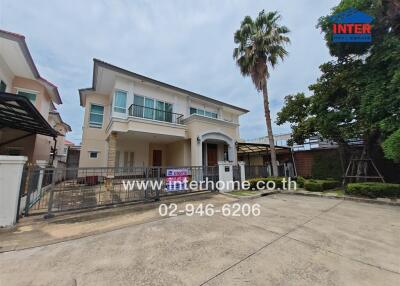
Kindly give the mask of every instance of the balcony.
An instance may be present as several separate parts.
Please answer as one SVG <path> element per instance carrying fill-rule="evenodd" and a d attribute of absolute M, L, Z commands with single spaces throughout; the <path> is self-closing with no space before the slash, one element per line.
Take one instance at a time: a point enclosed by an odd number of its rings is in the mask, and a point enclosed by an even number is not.
<path fill-rule="evenodd" d="M 180 114 L 166 111 L 134 104 L 133 104 L 129 107 L 128 112 L 129 110 L 129 116 L 140 118 L 148 119 L 158 121 L 171 123 L 176 124 L 183 124 L 183 114 Z"/>

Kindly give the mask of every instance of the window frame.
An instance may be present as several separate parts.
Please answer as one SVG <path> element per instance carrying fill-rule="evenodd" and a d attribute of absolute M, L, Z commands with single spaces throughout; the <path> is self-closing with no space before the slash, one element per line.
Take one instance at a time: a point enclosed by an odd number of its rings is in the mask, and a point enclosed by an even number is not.
<path fill-rule="evenodd" d="M 90 103 L 89 112 L 88 122 L 88 126 L 92 128 L 99 128 L 99 129 L 103 128 L 104 120 L 104 112 L 105 108 L 104 105 L 95 103 Z M 101 115 L 102 117 L 102 121 L 100 125 L 97 125 L 100 123 L 96 122 L 92 122 L 90 119 L 91 113 L 92 115 L 92 107 L 93 105 L 102 107 L 103 109 L 103 110 L 102 114 L 98 113 L 93 113 L 93 114 L 97 115 Z"/>
<path fill-rule="evenodd" d="M 36 101 L 39 94 L 40 94 L 39 91 L 28 89 L 23 88 L 15 87 L 16 91 L 16 94 L 19 95 L 24 96 L 26 98 L 34 105 L 36 104 Z M 27 97 L 21 94 L 18 93 L 21 92 L 29 94 L 35 95 L 35 97 L 34 101 L 33 101 Z"/>
<path fill-rule="evenodd" d="M 0 81 L 0 92 L 6 92 L 7 88 L 7 83 L 5 81 L 1 80 Z M 4 87 L 4 90 L 1 89 Z"/>
<path fill-rule="evenodd" d="M 190 107 L 190 115 L 194 114 L 205 117 L 214 119 L 218 119 L 218 113 L 210 111 L 208 111 L 205 109 L 193 107 Z M 194 111 L 196 112 L 193 112 Z"/>
<path fill-rule="evenodd" d="M 134 93 L 133 100 L 133 104 L 137 104 L 135 102 L 135 97 L 139 97 L 143 98 L 143 103 L 142 108 L 139 108 L 139 104 L 137 107 L 138 111 L 140 109 L 141 116 L 134 115 L 134 117 L 136 117 L 151 120 L 165 122 L 170 122 L 172 121 L 172 117 L 171 115 L 171 120 L 167 120 L 166 112 L 170 112 L 172 115 L 174 108 L 174 104 L 170 102 L 151 97 L 145 96 L 141 94 Z M 147 117 L 145 116 L 146 112 L 145 108 L 152 108 L 152 118 Z M 146 100 L 151 101 L 153 101 L 153 105 L 152 107 L 148 106 L 146 106 Z M 163 105 L 163 109 L 156 108 L 158 103 L 162 103 Z M 166 111 L 166 104 L 170 105 L 172 111 Z M 157 115 L 161 115 L 159 114 L 164 114 L 163 119 L 157 119 Z M 158 113 L 159 110 L 163 111 L 163 113 Z"/>
<path fill-rule="evenodd" d="M 99 157 L 99 153 L 101 152 L 97 151 L 91 150 L 93 151 L 88 151 L 89 155 L 89 159 L 98 159 Z M 92 154 L 96 154 L 96 156 L 94 157 L 92 157 Z"/>
<path fill-rule="evenodd" d="M 113 99 L 113 111 L 117 113 L 119 113 L 126 114 L 127 110 L 126 104 L 127 106 L 128 93 L 127 91 L 119 89 L 115 89 Z M 125 106 L 117 106 L 116 103 L 116 99 L 117 93 L 124 93 L 125 95 Z"/>

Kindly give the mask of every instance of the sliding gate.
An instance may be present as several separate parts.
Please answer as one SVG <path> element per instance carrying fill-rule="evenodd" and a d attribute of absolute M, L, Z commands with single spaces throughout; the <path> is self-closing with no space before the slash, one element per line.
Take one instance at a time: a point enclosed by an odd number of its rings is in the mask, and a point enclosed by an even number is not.
<path fill-rule="evenodd" d="M 21 186 L 20 209 L 23 215 L 28 215 L 59 212 L 89 208 L 93 208 L 126 203 L 152 201 L 157 200 L 164 196 L 169 196 L 186 193 L 216 190 L 215 184 L 218 180 L 218 166 L 200 167 L 140 167 L 118 168 L 42 168 L 38 166 L 25 167 Z"/>

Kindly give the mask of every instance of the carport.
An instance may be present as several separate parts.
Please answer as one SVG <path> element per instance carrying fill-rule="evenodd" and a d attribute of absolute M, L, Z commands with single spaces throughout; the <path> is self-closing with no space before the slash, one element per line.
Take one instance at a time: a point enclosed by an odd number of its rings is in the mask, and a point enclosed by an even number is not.
<path fill-rule="evenodd" d="M 37 134 L 52 137 L 54 141 L 54 151 L 56 147 L 56 138 L 58 134 L 43 117 L 31 102 L 25 97 L 20 95 L 2 92 L 1 91 L 0 96 L 0 155 L 17 155 L 8 153 L 7 147 L 12 143 L 26 139 Z M 35 148 L 35 144 L 31 144 L 27 150 L 21 155 L 25 155 L 29 157 L 29 153 Z M 53 160 L 54 158 L 55 151 L 53 152 Z"/>
<path fill-rule="evenodd" d="M 14 94 L 1 92 L 0 95 L 0 155 L 6 155 L 0 157 L 0 192 L 2 196 L 0 203 L 0 227 L 14 225 L 18 219 L 20 205 L 21 187 L 21 181 L 27 179 L 23 172 L 25 163 L 29 154 L 32 154 L 35 147 L 35 141 L 32 137 L 38 134 L 52 137 L 54 141 L 54 151 L 56 146 L 56 138 L 58 134 L 43 117 L 28 99 L 23 96 Z M 13 154 L 8 151 L 7 146 L 18 141 L 21 143 L 24 139 L 27 150 L 20 154 Z"/>
<path fill-rule="evenodd" d="M 238 161 L 242 161 L 245 162 L 246 168 L 247 173 L 245 178 L 252 177 L 254 172 L 256 175 L 266 176 L 271 174 L 270 151 L 271 149 L 269 144 L 263 143 L 258 143 L 238 142 L 236 144 L 238 159 Z M 297 176 L 296 167 L 291 147 L 279 146 L 275 145 L 276 154 L 278 163 L 278 171 L 280 176 Z M 266 171 L 259 171 L 254 169 L 266 168 Z"/>

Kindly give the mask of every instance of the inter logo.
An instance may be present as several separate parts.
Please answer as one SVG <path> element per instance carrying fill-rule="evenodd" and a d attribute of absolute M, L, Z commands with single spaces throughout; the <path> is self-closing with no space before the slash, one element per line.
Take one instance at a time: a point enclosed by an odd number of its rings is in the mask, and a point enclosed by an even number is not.
<path fill-rule="evenodd" d="M 371 34 L 371 23 L 373 20 L 373 18 L 367 14 L 357 10 L 353 8 L 350 8 L 329 18 L 332 23 L 333 38 L 333 42 L 371 42 L 372 39 Z"/>

